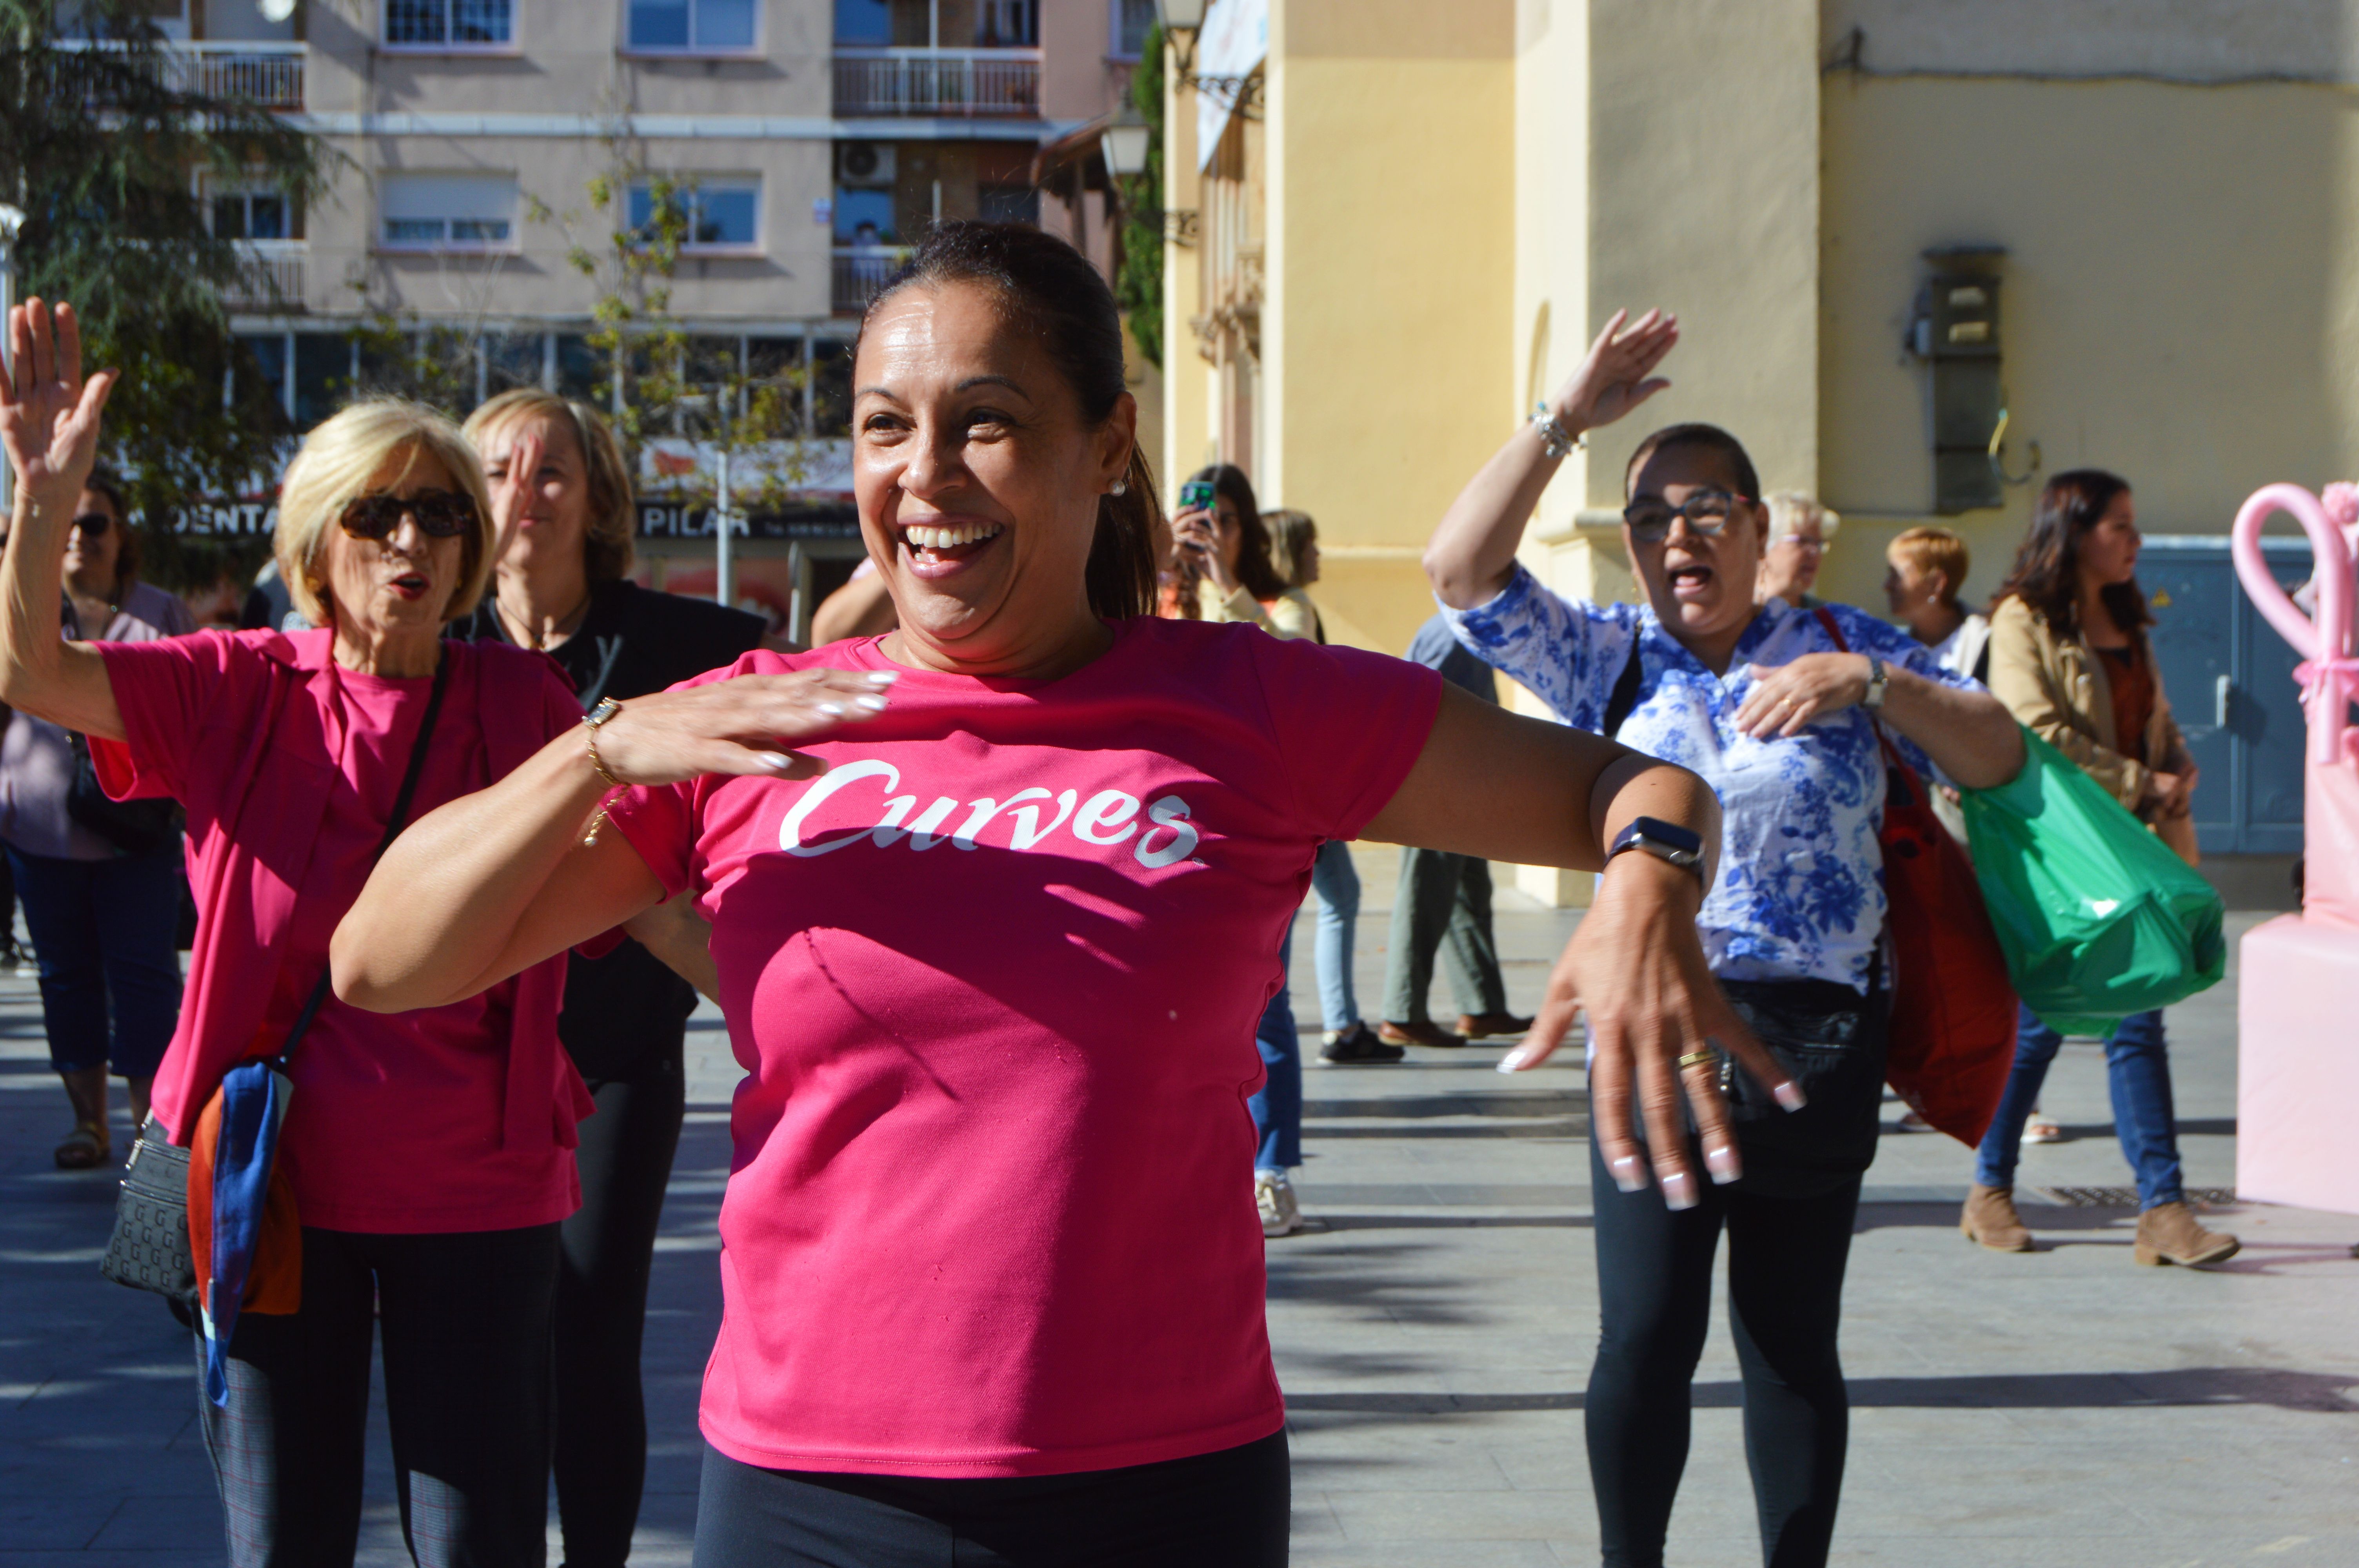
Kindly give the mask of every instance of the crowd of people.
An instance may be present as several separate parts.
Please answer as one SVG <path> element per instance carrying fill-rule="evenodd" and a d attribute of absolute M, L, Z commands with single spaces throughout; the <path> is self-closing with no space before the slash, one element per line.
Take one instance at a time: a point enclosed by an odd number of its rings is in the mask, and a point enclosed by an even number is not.
<path fill-rule="evenodd" d="M 71 306 L 17 308 L 0 417 L 17 497 L 0 578 L 0 823 L 74 1120 L 60 1166 L 106 1166 L 109 1070 L 150 1138 L 191 1149 L 190 1223 L 218 1212 L 209 1139 L 238 1118 L 232 1070 L 267 1057 L 288 1083 L 249 1282 L 194 1325 L 200 1404 L 234 1563 L 350 1562 L 356 1545 L 373 1332 L 381 1352 L 405 1539 L 421 1564 L 540 1563 L 551 1468 L 568 1564 L 627 1559 L 648 1443 L 638 1368 L 656 1231 L 685 1108 L 683 1031 L 699 992 L 719 1004 L 740 1066 L 720 1257 L 724 1314 L 704 1380 L 698 1563 L 1284 1563 L 1291 1483 L 1263 1309 L 1265 1243 L 1299 1230 L 1303 1051 L 1286 982 L 1299 910 L 1313 903 L 1321 1065 L 1359 1069 L 1514 1036 L 1501 1071 L 1531 1069 L 1584 1028 L 1602 1333 L 1583 1415 L 1606 1563 L 1661 1563 L 1722 1234 L 1766 1561 L 1825 1562 L 1844 1471 L 1849 1409 L 1837 1347 L 1849 1238 L 1881 1127 L 1892 984 L 1880 846 L 1886 744 L 1945 791 L 2004 784 L 2040 734 L 2190 856 L 2190 765 L 2147 644 L 2129 487 L 2093 470 L 2057 476 L 1993 611 L 1968 608 L 1964 542 L 1922 527 L 1889 546 L 1888 622 L 1811 593 L 1840 518 L 1805 494 L 1766 493 L 1742 441 L 1712 425 L 1672 424 L 1638 441 L 1623 479 L 1637 603 L 1568 599 L 1518 564 L 1525 523 L 1574 443 L 1653 397 L 1679 323 L 1614 317 L 1562 389 L 1466 483 L 1424 556 L 1439 610 L 1400 659 L 1329 643 L 1314 520 L 1261 507 L 1243 470 L 1213 465 L 1167 521 L 1136 437 L 1113 297 L 1078 252 L 1025 225 L 944 223 L 868 304 L 854 357 L 853 488 L 869 562 L 816 619 L 819 647 L 777 652 L 758 618 L 634 584 L 629 468 L 597 409 L 535 390 L 505 394 L 457 425 L 413 404 L 360 401 L 310 432 L 283 473 L 273 566 L 242 631 L 194 630 L 174 600 L 139 582 L 122 493 L 94 465 L 114 372 L 85 375 Z M 2194 1222 L 2180 1184 L 2161 1017 L 2139 1014 L 2106 1042 L 2118 1129 L 2140 1191 L 2139 1261 L 2207 1263 L 2236 1247 Z M 1511 1013 L 1492 929 L 1491 860 L 1594 871 L 1597 889 L 1532 1018 Z M 2029 1011 L 1961 1224 L 1984 1248 L 2029 1249 L 2011 1184 L 2058 1036 Z M 1353 981 L 1361 838 L 1403 847 L 1381 1013 L 1364 1016 Z M 1547 703 L 1554 724 L 1500 706 L 1495 670 Z M 1460 1011 L 1448 1027 L 1429 1011 L 1437 957 Z"/>

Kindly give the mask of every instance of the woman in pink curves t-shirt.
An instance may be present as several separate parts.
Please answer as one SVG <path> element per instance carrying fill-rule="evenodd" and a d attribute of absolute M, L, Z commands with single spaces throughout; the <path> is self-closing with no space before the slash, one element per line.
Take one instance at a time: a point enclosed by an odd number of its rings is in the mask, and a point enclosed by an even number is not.
<path fill-rule="evenodd" d="M 1636 853 L 1614 856 L 1527 1050 L 1555 1043 L 1582 1000 L 1599 1035 L 1599 1128 L 1625 1127 L 1635 1078 L 1662 1151 L 1677 1151 L 1682 1086 L 1722 1170 L 1731 1140 L 1709 1074 L 1674 1065 L 1709 1033 L 1733 1043 L 1769 1086 L 1785 1082 L 1708 981 L 1693 924 L 1716 840 L 1716 803 L 1693 775 L 1584 734 L 1462 698 L 1420 666 L 1236 627 L 1152 618 L 1155 511 L 1110 292 L 1082 254 L 1028 226 L 947 223 L 869 308 L 855 360 L 855 487 L 864 535 L 897 607 L 897 631 L 803 655 L 764 654 L 591 720 L 495 786 L 425 818 L 388 855 L 333 939 L 341 993 L 382 1010 L 447 1004 L 674 896 L 702 909 L 743 1080 L 732 1109 L 735 1158 L 721 1219 L 725 1317 L 704 1383 L 700 1565 L 947 1563 L 961 1550 L 1016 1564 L 1272 1565 L 1285 1561 L 1288 1490 L 1281 1406 L 1264 1325 L 1262 1238 L 1251 1188 L 1256 1020 L 1278 979 L 1277 944 L 1323 840 L 1362 836 L 1528 862 L 1597 868 L 1626 827 Z M 1674 1191 L 1699 1179 L 1674 1152 L 1656 1173 Z"/>
<path fill-rule="evenodd" d="M 450 421 L 411 404 L 359 402 L 312 431 L 283 475 L 274 554 L 313 632 L 210 632 L 146 643 L 73 643 L 60 638 L 60 575 L 76 497 L 90 472 L 113 372 L 82 380 L 73 311 L 34 300 L 12 313 L 14 383 L 0 398 L 0 430 L 19 484 L 0 591 L 0 700 L 89 737 L 100 780 L 116 796 L 174 797 L 186 807 L 198 925 L 183 1008 L 153 1085 L 155 1119 L 182 1146 L 230 1068 L 279 1052 L 325 971 L 332 926 L 360 889 L 417 752 L 413 816 L 483 787 L 581 719 L 568 688 L 540 654 L 444 641 L 446 622 L 473 605 L 493 566 L 492 500 L 475 457 Z M 544 1555 L 549 1417 L 549 1344 L 560 1221 L 578 1205 L 574 1129 L 588 1102 L 555 1033 L 563 961 L 547 954 L 475 997 L 390 1019 L 328 1000 L 287 1062 L 293 1090 L 277 1150 L 299 1222 L 299 1242 L 266 1224 L 261 1264 L 300 1292 L 246 1300 L 228 1336 L 220 1399 L 198 1401 L 224 1505 L 232 1563 L 351 1561 L 361 1518 L 373 1343 L 379 1339 L 404 1526 L 422 1563 L 539 1564 Z"/>

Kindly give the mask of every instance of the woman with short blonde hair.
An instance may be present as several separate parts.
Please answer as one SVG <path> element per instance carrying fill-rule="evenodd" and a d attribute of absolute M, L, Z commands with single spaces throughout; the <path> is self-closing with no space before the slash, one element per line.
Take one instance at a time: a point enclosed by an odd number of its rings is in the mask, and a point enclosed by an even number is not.
<path fill-rule="evenodd" d="M 372 399 L 349 406 L 308 436 L 282 479 L 272 552 L 296 606 L 315 626 L 332 626 L 334 611 L 321 573 L 329 542 L 348 503 L 371 489 L 399 489 L 407 479 L 438 470 L 451 488 L 442 493 L 466 500 L 473 520 L 460 535 L 462 554 L 444 619 L 455 619 L 473 610 L 490 574 L 495 539 L 492 499 L 480 464 L 459 431 L 441 415 L 420 405 L 395 399 Z"/>
<path fill-rule="evenodd" d="M 156 1076 L 147 1136 L 209 1155 L 252 1062 L 277 1057 L 294 1089 L 279 1127 L 265 1215 L 193 1160 L 192 1218 L 243 1201 L 261 1237 L 242 1292 L 234 1273 L 207 1283 L 214 1249 L 200 1245 L 201 1422 L 223 1496 L 232 1562 L 350 1563 L 360 1524 L 373 1341 L 378 1335 L 405 1529 L 424 1562 L 533 1566 L 543 1563 L 551 1391 L 548 1360 L 560 1221 L 576 1207 L 575 1124 L 589 1105 L 556 1036 L 563 959 L 531 964 L 482 999 L 384 1018 L 325 995 L 326 945 L 408 800 L 412 817 L 486 785 L 582 718 L 561 681 L 538 657 L 445 641 L 445 624 L 478 597 L 492 562 L 491 496 L 457 427 L 417 406 L 372 400 L 347 407 L 310 436 L 285 475 L 277 550 L 288 584 L 318 630 L 212 632 L 143 643 L 74 643 L 60 637 L 60 567 L 75 499 L 91 470 L 112 372 L 83 380 L 74 313 L 35 300 L 11 313 L 13 384 L 0 385 L 0 428 L 17 482 L 12 541 L 0 567 L 0 702 L 88 736 L 99 780 L 115 797 L 173 797 L 185 807 L 197 925 L 184 1008 Z"/>
<path fill-rule="evenodd" d="M 1760 499 L 1767 517 L 1756 585 L 1756 602 L 1777 597 L 1798 608 L 1815 610 L 1823 602 L 1811 593 L 1825 552 L 1840 527 L 1841 515 L 1807 492 L 1790 490 L 1771 492 Z"/>

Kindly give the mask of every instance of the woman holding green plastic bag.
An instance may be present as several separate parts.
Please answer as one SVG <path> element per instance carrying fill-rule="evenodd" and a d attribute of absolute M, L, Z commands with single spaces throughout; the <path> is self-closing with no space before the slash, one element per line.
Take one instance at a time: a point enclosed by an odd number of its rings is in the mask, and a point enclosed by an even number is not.
<path fill-rule="evenodd" d="M 2105 471 L 2081 469 L 2050 479 L 1992 619 L 1990 688 L 2040 742 L 2017 784 L 1966 803 L 1977 862 L 1995 923 L 2021 968 L 2046 972 L 2060 983 L 2041 986 L 2019 972 L 2018 987 L 2047 1016 L 2022 1006 L 2015 1063 L 2000 1107 L 1981 1145 L 1961 1227 L 1968 1238 L 1993 1250 L 2030 1251 L 2034 1244 L 2013 1203 L 2014 1175 L 2024 1126 L 2063 1037 L 2055 1025 L 2090 1027 L 2088 1017 L 2060 1016 L 2059 1005 L 2110 1022 L 2105 1001 L 2140 982 L 2183 995 L 2216 979 L 2224 956 L 2214 896 L 2185 870 L 2195 850 L 2189 805 L 2198 774 L 2171 712 L 2143 628 L 2152 621 L 2134 574 L 2140 542 L 2129 484 Z M 2140 1264 L 2220 1262 L 2238 1250 L 2235 1238 L 2201 1227 L 2184 1198 L 2162 1012 L 2152 1006 L 2112 1021 L 2105 1044 L 2117 1138 L 2136 1174 L 2141 1211 L 2134 1256 Z M 2142 884 L 2136 918 L 2071 929 L 2025 865 L 2044 816 L 2046 843 L 2062 846 L 2070 834 L 2114 875 Z M 2118 832 L 2128 825 L 2102 795 L 2134 814 L 2153 834 Z M 2097 900 L 2090 913 L 2113 917 L 2121 901 Z M 2065 978 L 2090 978 L 2094 988 L 2068 994 Z M 2047 951 L 2034 951 L 2027 933 L 2051 935 Z"/>

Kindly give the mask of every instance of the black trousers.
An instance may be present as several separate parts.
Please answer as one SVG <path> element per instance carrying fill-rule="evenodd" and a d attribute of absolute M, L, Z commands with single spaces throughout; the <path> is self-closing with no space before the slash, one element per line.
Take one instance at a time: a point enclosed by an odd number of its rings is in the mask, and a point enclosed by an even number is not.
<path fill-rule="evenodd" d="M 1723 1231 L 1729 1242 L 1729 1319 L 1742 1375 L 1745 1442 L 1767 1568 L 1821 1568 L 1828 1557 L 1846 1456 L 1849 1405 L 1838 1353 L 1842 1292 L 1864 1173 L 1875 1153 L 1887 1038 L 1888 996 L 1807 981 L 1723 984 L 1733 1006 L 1804 1087 L 1810 1102 L 1804 1112 L 1785 1114 L 1744 1074 L 1723 1071 L 1744 1163 L 1744 1179 L 1724 1187 L 1704 1179 L 1701 1148 L 1691 1135 L 1688 1158 L 1701 1188 L 1696 1207 L 1672 1212 L 1655 1184 L 1625 1195 L 1614 1184 L 1593 1140 L 1591 1157 L 1602 1336 L 1584 1405 L 1587 1444 L 1606 1568 L 1658 1568 L 1690 1437 L 1690 1385 L 1708 1329 L 1714 1255 Z"/>
<path fill-rule="evenodd" d="M 386 1402 L 405 1540 L 420 1568 L 538 1568 L 545 1561 L 549 1333 L 557 1263 L 557 1225 L 499 1231 L 380 1236 L 304 1227 L 301 1310 L 289 1315 L 241 1314 L 231 1342 L 228 1407 L 216 1409 L 201 1393 L 202 1344 L 198 1342 L 201 1418 L 224 1508 L 233 1568 L 350 1568 L 361 1518 L 372 1339 L 381 1332 Z"/>
<path fill-rule="evenodd" d="M 766 1470 L 734 1461 L 708 1447 L 702 1473 L 694 1556 L 695 1568 L 1283 1568 L 1288 1560 L 1290 1483 L 1286 1436 L 1282 1432 L 1250 1444 L 1164 1463 L 1056 1476 L 946 1479 Z"/>
<path fill-rule="evenodd" d="M 613 1077 L 589 1085 L 597 1112 L 582 1122 L 577 1157 L 583 1204 L 563 1225 L 555 1310 L 554 1470 L 567 1568 L 620 1568 L 627 1560 L 645 1484 L 647 1430 L 639 1362 L 654 1246 L 684 1113 L 684 1073 L 680 1037 L 676 1033 L 668 1047 L 648 1051 Z"/>

